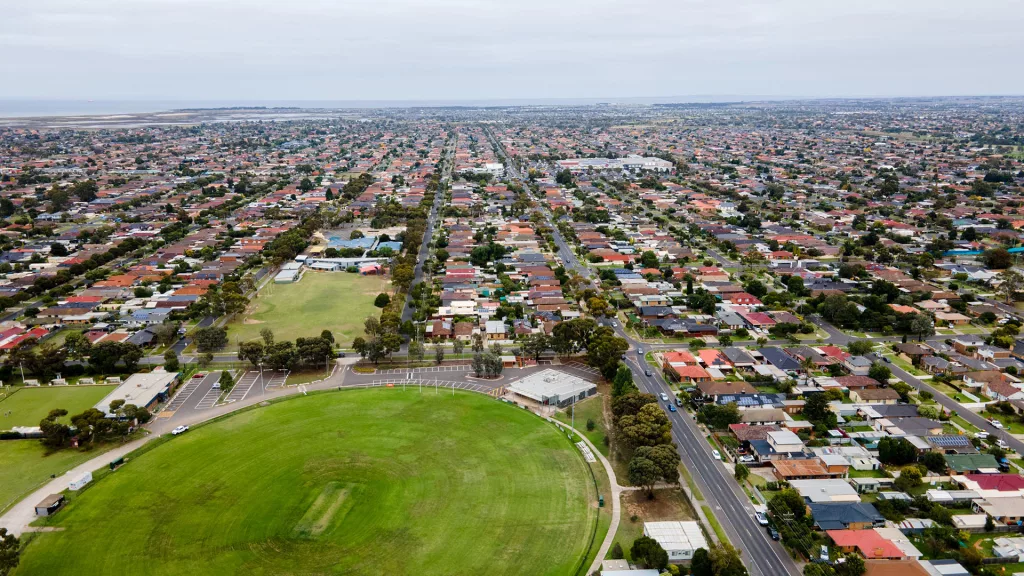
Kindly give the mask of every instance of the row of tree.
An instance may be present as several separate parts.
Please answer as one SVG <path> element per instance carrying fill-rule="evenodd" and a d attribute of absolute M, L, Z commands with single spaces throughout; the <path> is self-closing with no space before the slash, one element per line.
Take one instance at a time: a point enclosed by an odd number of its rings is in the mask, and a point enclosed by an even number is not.
<path fill-rule="evenodd" d="M 108 418 L 104 412 L 95 408 L 91 408 L 70 417 L 70 426 L 61 420 L 68 415 L 67 410 L 59 408 L 50 411 L 46 417 L 41 420 L 40 425 L 43 435 L 42 443 L 52 449 L 60 449 L 68 446 L 72 437 L 77 438 L 79 448 L 98 442 L 117 440 L 125 441 L 136 427 L 149 421 L 152 416 L 146 408 L 126 403 L 121 398 L 110 403 L 110 410 L 114 418 Z"/>

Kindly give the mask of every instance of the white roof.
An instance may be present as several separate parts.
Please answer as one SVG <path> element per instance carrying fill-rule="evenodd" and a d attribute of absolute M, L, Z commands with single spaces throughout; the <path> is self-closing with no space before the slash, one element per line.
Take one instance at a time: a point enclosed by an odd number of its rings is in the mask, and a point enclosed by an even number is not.
<path fill-rule="evenodd" d="M 160 370 L 155 372 L 133 374 L 115 389 L 94 406 L 105 413 L 110 414 L 110 404 L 115 400 L 122 399 L 127 404 L 132 404 L 142 407 L 149 405 L 160 394 L 168 391 L 177 374 Z"/>
<path fill-rule="evenodd" d="M 544 402 L 550 399 L 560 400 L 578 395 L 583 392 L 596 388 L 596 385 L 570 374 L 549 368 L 532 374 L 510 384 L 507 388 L 512 392 L 539 402 Z"/>
<path fill-rule="evenodd" d="M 665 521 L 663 522 L 644 522 L 644 534 L 656 540 L 666 551 L 673 550 L 694 550 L 709 547 L 697 521 Z"/>
<path fill-rule="evenodd" d="M 813 480 L 790 480 L 791 487 L 798 491 L 802 497 L 806 498 L 815 503 L 824 502 L 833 502 L 856 501 L 860 500 L 858 493 L 845 479 L 815 479 Z"/>

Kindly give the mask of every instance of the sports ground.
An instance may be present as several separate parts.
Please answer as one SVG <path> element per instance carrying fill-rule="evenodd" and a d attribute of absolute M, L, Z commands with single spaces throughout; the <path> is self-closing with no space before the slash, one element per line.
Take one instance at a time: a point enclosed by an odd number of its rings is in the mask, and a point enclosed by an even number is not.
<path fill-rule="evenodd" d="M 0 400 L 0 430 L 5 430 L 17 426 L 38 426 L 40 422 L 52 409 L 61 408 L 68 410 L 68 416 L 78 414 L 93 406 L 113 390 L 116 386 L 51 386 L 21 388 Z"/>
<path fill-rule="evenodd" d="M 299 337 L 319 336 L 323 329 L 331 330 L 338 344 L 349 346 L 355 337 L 363 335 L 363 323 L 369 315 L 379 315 L 380 311 L 372 303 L 379 292 L 390 292 L 390 284 L 386 277 L 361 275 L 343 272 L 306 272 L 298 282 L 289 284 L 271 284 L 259 292 L 245 316 L 228 325 L 230 344 L 259 338 L 262 328 L 271 328 L 277 340 L 293 340 Z"/>
<path fill-rule="evenodd" d="M 483 396 L 468 393 L 440 394 L 390 388 L 314 394 L 243 412 L 195 429 L 150 450 L 72 497 L 70 505 L 49 522 L 60 530 L 36 534 L 23 553 L 18 574 L 125 574 L 196 574 L 574 574 L 589 545 L 598 514 L 593 481 L 579 453 L 555 429 L 532 414 Z"/>

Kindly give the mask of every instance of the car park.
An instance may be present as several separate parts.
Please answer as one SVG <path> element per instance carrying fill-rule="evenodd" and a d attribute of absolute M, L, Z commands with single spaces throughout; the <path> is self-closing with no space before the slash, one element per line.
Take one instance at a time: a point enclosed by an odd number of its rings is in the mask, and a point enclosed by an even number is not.
<path fill-rule="evenodd" d="M 718 460 L 722 460 L 722 458 L 721 454 L 717 449 L 713 449 L 712 451 L 714 459 Z"/>
<path fill-rule="evenodd" d="M 172 430 L 172 435 L 179 435 L 189 430 L 189 428 L 187 425 L 183 425 L 177 427 Z"/>

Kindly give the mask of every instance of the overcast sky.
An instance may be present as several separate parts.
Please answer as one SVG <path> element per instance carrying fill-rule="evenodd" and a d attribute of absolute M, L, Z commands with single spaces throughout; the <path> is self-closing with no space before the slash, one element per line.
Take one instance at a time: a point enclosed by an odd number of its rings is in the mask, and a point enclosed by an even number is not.
<path fill-rule="evenodd" d="M 2 0 L 0 15 L 0 98 L 196 100 L 449 100 L 643 97 L 701 95 L 780 96 L 882 96 L 1024 94 L 1021 60 L 1024 49 L 1024 0 L 713 0 Z"/>

